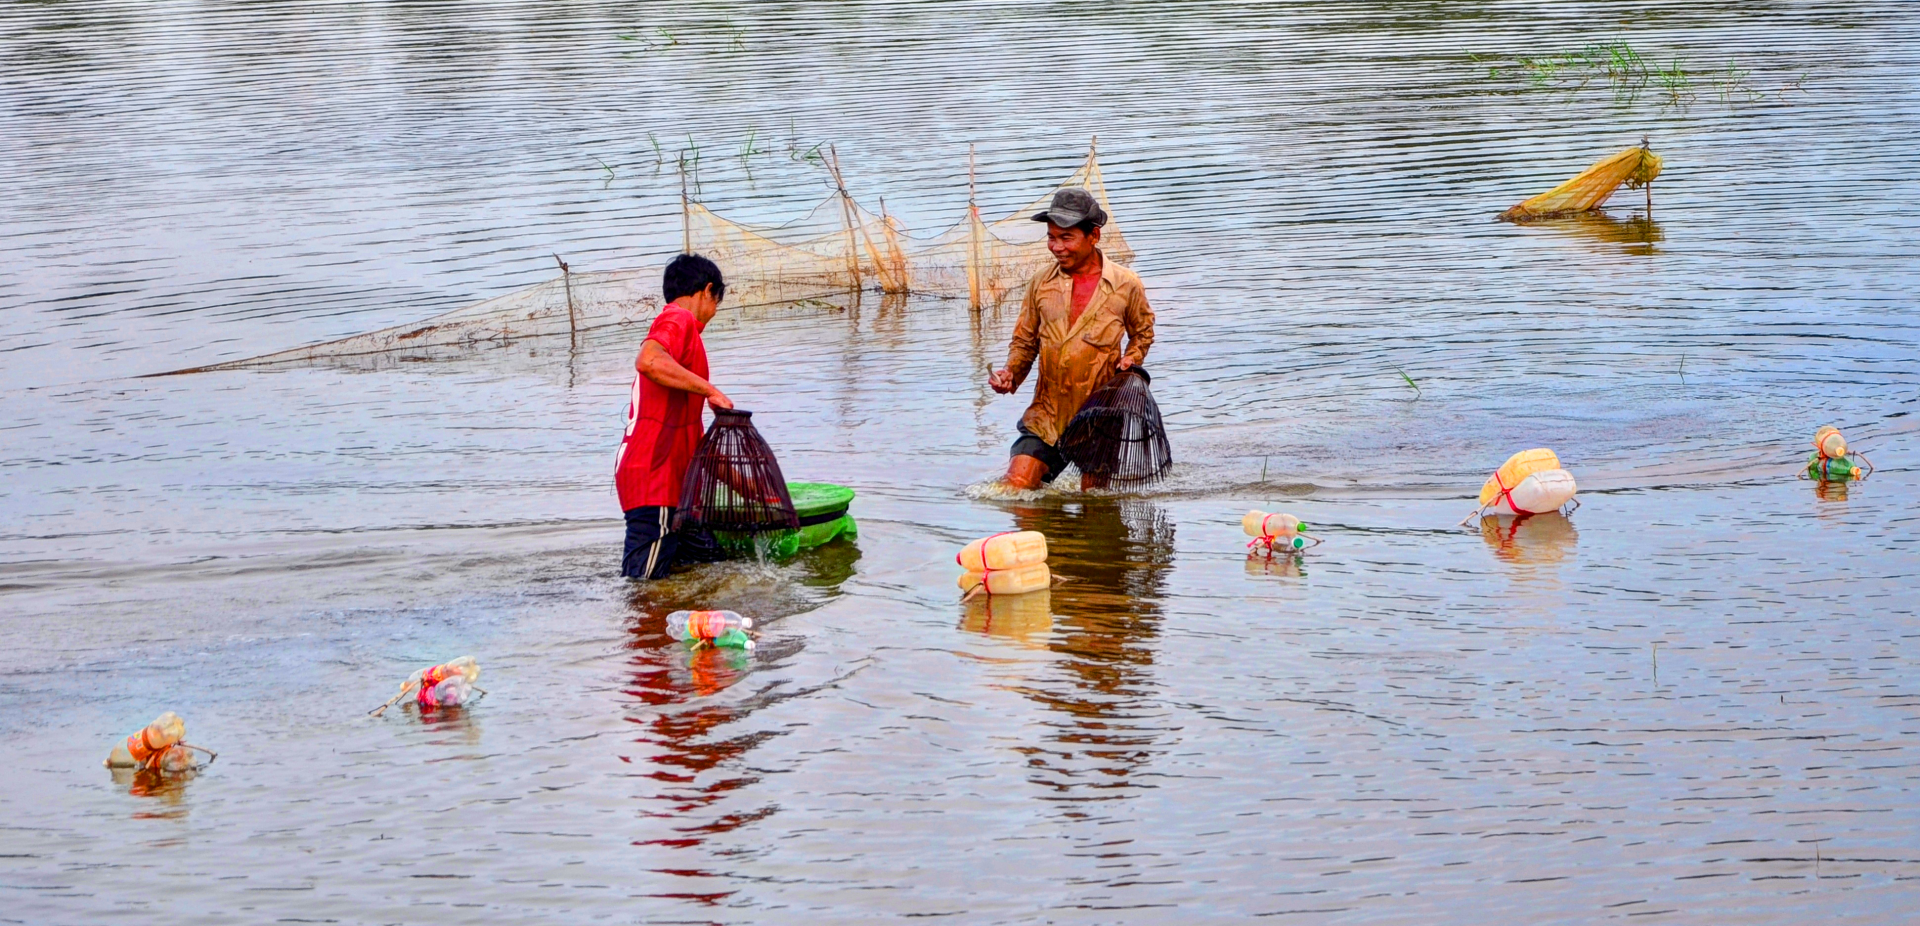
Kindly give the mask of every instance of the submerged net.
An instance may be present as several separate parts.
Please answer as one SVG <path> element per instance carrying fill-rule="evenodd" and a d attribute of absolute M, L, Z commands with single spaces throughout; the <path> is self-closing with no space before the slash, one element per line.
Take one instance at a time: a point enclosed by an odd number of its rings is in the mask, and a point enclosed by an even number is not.
<path fill-rule="evenodd" d="M 1546 192 L 1515 205 L 1499 215 L 1498 219 L 1518 222 L 1576 214 L 1598 209 L 1622 184 L 1636 190 L 1650 185 L 1660 172 L 1663 164 L 1662 158 L 1650 150 L 1644 143 L 1640 146 L 1629 148 L 1601 160 L 1573 178 Z"/>
<path fill-rule="evenodd" d="M 1064 430 L 1058 443 L 1059 452 L 1084 473 L 1120 484 L 1146 484 L 1162 478 L 1171 466 L 1171 453 L 1160 411 L 1149 390 L 1150 377 L 1143 368 L 1135 367 L 1119 373 L 1092 393 Z"/>
<path fill-rule="evenodd" d="M 790 490 L 770 447 L 751 423 L 751 411 L 718 409 L 685 474 L 680 504 L 674 516 L 676 529 L 683 527 L 739 533 L 753 533 L 777 530 L 798 530 L 799 521 Z"/>

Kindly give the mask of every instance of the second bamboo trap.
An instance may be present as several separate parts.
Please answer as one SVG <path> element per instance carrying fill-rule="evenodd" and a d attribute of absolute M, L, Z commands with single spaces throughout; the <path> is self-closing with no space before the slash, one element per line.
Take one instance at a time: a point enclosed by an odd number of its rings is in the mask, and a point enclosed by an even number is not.
<path fill-rule="evenodd" d="M 1118 484 L 1137 485 L 1158 481 L 1172 466 L 1171 452 L 1160 410 L 1149 389 L 1150 377 L 1143 368 L 1135 367 L 1119 373 L 1093 392 L 1064 430 L 1057 446 L 1061 454 L 1084 473 Z"/>

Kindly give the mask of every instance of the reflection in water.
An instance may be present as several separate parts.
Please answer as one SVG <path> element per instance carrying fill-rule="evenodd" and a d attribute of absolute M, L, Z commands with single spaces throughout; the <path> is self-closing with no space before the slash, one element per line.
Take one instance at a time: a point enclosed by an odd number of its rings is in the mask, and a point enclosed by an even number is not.
<path fill-rule="evenodd" d="M 155 817 L 177 817 L 185 814 L 184 797 L 186 786 L 198 774 L 194 771 L 164 774 L 156 770 L 119 767 L 109 769 L 114 784 L 125 789 L 130 796 L 141 798 L 154 798 L 164 806 L 178 810 L 148 811 L 135 814 L 136 818 Z"/>
<path fill-rule="evenodd" d="M 966 631 L 1005 639 L 1027 646 L 1044 646 L 1053 625 L 1051 590 L 1046 589 L 1018 595 L 980 595 L 967 602 L 960 627 Z"/>
<path fill-rule="evenodd" d="M 1053 790 L 1052 800 L 1075 802 L 1107 800 L 1127 796 L 1124 790 L 1140 786 L 1132 776 L 1150 761 L 1160 728 L 1151 724 L 1156 686 L 1149 672 L 1161 615 L 1161 602 L 1171 566 L 1174 531 L 1164 512 L 1151 502 L 1134 499 L 1092 498 L 1055 507 L 1015 507 L 1015 530 L 1039 530 L 1047 535 L 1051 566 L 1065 581 L 1049 595 L 1055 630 L 1050 648 L 1062 655 L 1070 688 L 1032 686 L 1023 692 L 1045 708 L 1061 713 L 1048 744 L 1022 746 L 1037 784 Z M 1091 809 L 1075 807 L 1064 812 L 1068 818 L 1090 819 Z"/>
<path fill-rule="evenodd" d="M 432 740 L 443 745 L 456 745 L 477 746 L 481 741 L 481 728 L 469 706 L 422 707 L 410 699 L 403 706 L 403 711 L 430 732 L 450 734 L 448 738 Z M 484 701 L 484 696 L 476 696 L 475 702 Z"/>
<path fill-rule="evenodd" d="M 1637 213 L 1625 218 L 1618 218 L 1600 210 L 1563 217 L 1527 223 L 1529 227 L 1546 227 L 1602 245 L 1616 245 L 1622 247 L 1609 249 L 1628 254 L 1649 255 L 1656 253 L 1655 244 L 1664 240 L 1664 233 L 1660 225 L 1644 214 Z"/>
<path fill-rule="evenodd" d="M 1249 554 L 1245 562 L 1245 573 L 1250 576 L 1273 576 L 1289 578 L 1298 578 L 1306 575 L 1304 557 L 1296 553 L 1279 552 L 1270 554 Z"/>
<path fill-rule="evenodd" d="M 1849 495 L 1850 482 L 1842 480 L 1831 481 L 1820 480 L 1812 480 L 1816 499 L 1823 502 L 1847 502 Z"/>
<path fill-rule="evenodd" d="M 1578 534 L 1570 520 L 1556 511 L 1541 514 L 1517 516 L 1503 515 L 1486 515 L 1481 520 L 1481 534 L 1498 558 L 1518 564 L 1553 564 L 1563 561 L 1576 545 Z"/>
<path fill-rule="evenodd" d="M 661 581 L 630 585 L 629 680 L 622 693 L 655 710 L 634 713 L 626 719 L 644 729 L 634 741 L 650 748 L 640 762 L 651 768 L 640 775 L 661 785 L 658 791 L 644 797 L 655 806 L 644 815 L 674 820 L 675 836 L 641 841 L 636 845 L 695 850 L 714 837 L 766 819 L 777 810 L 776 804 L 730 810 L 723 803 L 728 797 L 761 781 L 758 774 L 729 774 L 758 745 L 783 733 L 765 730 L 725 736 L 726 728 L 764 705 L 811 693 L 803 689 L 761 694 L 726 703 L 675 709 L 681 704 L 720 695 L 747 679 L 758 665 L 783 662 L 804 648 L 800 639 L 763 640 L 754 652 L 728 648 L 692 649 L 666 635 L 665 616 L 684 607 L 738 610 L 764 628 L 783 617 L 809 610 L 840 594 L 840 585 L 852 575 L 861 553 L 852 541 L 840 540 L 813 550 L 780 567 L 764 563 L 727 562 L 695 566 Z M 662 873 L 694 879 L 695 889 L 653 895 L 711 905 L 722 903 L 734 890 L 705 890 L 717 873 L 691 867 L 655 869 Z"/>

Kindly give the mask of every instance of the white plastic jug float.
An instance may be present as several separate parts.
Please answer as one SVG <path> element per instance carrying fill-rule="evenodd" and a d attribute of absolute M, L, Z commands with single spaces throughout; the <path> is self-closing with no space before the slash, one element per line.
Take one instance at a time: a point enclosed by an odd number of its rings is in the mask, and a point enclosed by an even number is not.
<path fill-rule="evenodd" d="M 1479 506 L 1460 523 L 1464 524 L 1483 514 L 1510 515 L 1530 515 L 1559 510 L 1573 500 L 1578 488 L 1572 474 L 1561 468 L 1556 455 L 1550 449 L 1537 448 L 1514 454 L 1485 482 L 1479 496 Z"/>
<path fill-rule="evenodd" d="M 1244 533 L 1253 539 L 1246 545 L 1249 555 L 1264 553 L 1270 556 L 1275 552 L 1288 553 L 1297 553 L 1310 546 L 1319 544 L 1320 540 L 1306 535 L 1307 525 L 1293 515 L 1250 510 L 1243 516 L 1241 524 Z"/>
<path fill-rule="evenodd" d="M 1021 566 L 1047 562 L 1048 550 L 1045 535 L 1038 531 L 1017 531 L 997 534 L 968 543 L 957 556 L 958 565 L 970 572 L 1010 569 Z"/>
<path fill-rule="evenodd" d="M 968 600 L 981 593 L 991 595 L 1017 595 L 1052 587 L 1054 579 L 1046 564 L 1048 552 L 1044 534 L 1036 531 L 1017 531 L 993 535 L 967 544 L 956 557 L 956 562 L 965 570 L 956 581 Z"/>

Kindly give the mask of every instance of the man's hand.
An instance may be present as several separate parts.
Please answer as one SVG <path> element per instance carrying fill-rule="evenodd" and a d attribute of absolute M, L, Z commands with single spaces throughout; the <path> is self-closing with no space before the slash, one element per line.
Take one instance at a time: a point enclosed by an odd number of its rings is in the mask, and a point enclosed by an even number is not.
<path fill-rule="evenodd" d="M 730 410 L 734 407 L 732 402 L 726 395 L 716 388 L 713 388 L 707 399 L 712 408 L 717 411 L 722 410 Z"/>
<path fill-rule="evenodd" d="M 1003 368 L 990 374 L 988 384 L 996 392 L 1002 394 L 1008 394 L 1013 392 L 1015 388 L 1014 378 L 1009 370 Z"/>
<path fill-rule="evenodd" d="M 1117 363 L 1117 370 L 1123 372 L 1130 369 L 1134 364 L 1131 358 L 1123 356 Z"/>

